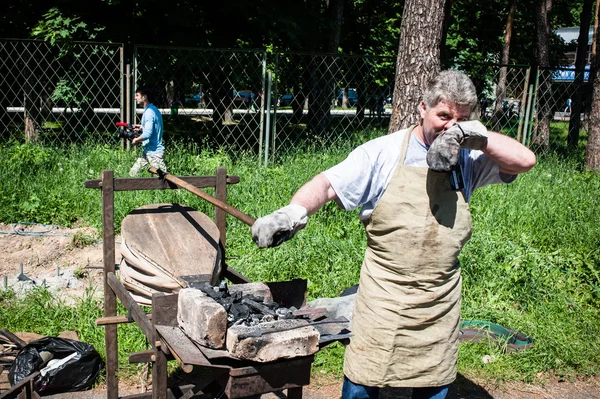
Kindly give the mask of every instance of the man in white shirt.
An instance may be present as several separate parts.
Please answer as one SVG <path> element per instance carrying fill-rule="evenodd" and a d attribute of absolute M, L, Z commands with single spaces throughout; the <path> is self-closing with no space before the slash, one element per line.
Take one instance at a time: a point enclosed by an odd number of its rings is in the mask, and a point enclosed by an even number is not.
<path fill-rule="evenodd" d="M 368 239 L 352 321 L 353 336 L 345 354 L 343 399 L 376 398 L 381 387 L 413 388 L 413 398 L 443 399 L 450 383 L 456 378 L 461 280 L 458 254 L 471 235 L 471 220 L 468 202 L 474 190 L 488 184 L 509 183 L 535 165 L 535 155 L 519 142 L 502 134 L 490 132 L 479 122 L 470 120 L 478 102 L 475 88 L 468 76 L 456 71 L 443 71 L 431 80 L 418 107 L 421 119 L 417 125 L 370 141 L 358 147 L 344 161 L 316 176 L 297 191 L 287 206 L 257 220 L 252 229 L 253 238 L 259 247 L 273 247 L 289 239 L 307 224 L 308 218 L 332 199 L 345 211 L 361 207 L 360 218 L 364 225 Z"/>

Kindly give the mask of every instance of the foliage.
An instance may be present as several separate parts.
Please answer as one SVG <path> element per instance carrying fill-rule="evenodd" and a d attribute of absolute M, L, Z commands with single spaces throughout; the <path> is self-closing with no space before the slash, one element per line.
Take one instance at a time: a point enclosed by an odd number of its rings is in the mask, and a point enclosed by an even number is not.
<path fill-rule="evenodd" d="M 53 45 L 58 41 L 71 41 L 80 38 L 84 38 L 88 40 L 94 40 L 99 32 L 105 29 L 103 27 L 93 26 L 89 25 L 78 16 L 65 15 L 59 8 L 54 7 L 49 10 L 32 30 L 30 35 L 34 38 L 42 39 L 49 42 Z"/>

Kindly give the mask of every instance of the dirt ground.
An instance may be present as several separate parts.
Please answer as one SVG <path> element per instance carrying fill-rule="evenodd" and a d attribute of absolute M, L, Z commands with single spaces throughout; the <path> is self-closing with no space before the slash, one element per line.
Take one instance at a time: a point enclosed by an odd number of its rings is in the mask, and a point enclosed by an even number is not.
<path fill-rule="evenodd" d="M 33 283 L 29 281 L 19 281 L 18 277 L 22 270 L 21 280 L 33 280 L 37 284 L 44 284 L 50 289 L 68 298 L 77 298 L 91 283 L 100 290 L 97 294 L 102 295 L 102 246 L 100 242 L 94 242 L 86 246 L 75 245 L 74 238 L 76 232 L 97 238 L 97 233 L 89 228 L 66 228 L 36 225 L 8 225 L 0 224 L 0 274 L 3 278 L 1 283 L 19 290 L 24 290 Z M 600 376 L 585 381 L 561 382 L 551 378 L 542 385 L 531 385 L 520 383 L 506 383 L 499 385 L 478 381 L 459 375 L 457 380 L 451 387 L 448 398 L 453 399 L 463 398 L 526 399 L 542 398 L 547 399 L 600 399 Z M 310 385 L 304 389 L 304 399 L 335 399 L 341 396 L 341 380 L 318 376 L 313 378 Z M 105 391 L 100 387 L 90 392 L 73 393 L 49 397 L 64 398 L 81 398 L 106 397 Z M 124 393 L 141 393 L 143 389 L 141 384 L 132 381 L 120 383 L 120 391 Z M 384 390 L 379 397 L 387 399 L 397 399 L 410 398 L 410 390 L 394 392 Z M 283 397 L 282 395 L 263 395 L 263 399 Z M 0 384 L 0 389 L 6 388 Z"/>

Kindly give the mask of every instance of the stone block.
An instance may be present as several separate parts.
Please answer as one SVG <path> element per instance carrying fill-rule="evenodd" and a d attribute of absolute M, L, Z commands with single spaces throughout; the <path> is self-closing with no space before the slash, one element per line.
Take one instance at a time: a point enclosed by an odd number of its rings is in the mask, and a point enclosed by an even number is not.
<path fill-rule="evenodd" d="M 279 359 L 284 359 L 310 355 L 318 351 L 319 333 L 314 327 L 310 326 L 306 320 L 296 319 L 281 320 L 259 324 L 255 326 L 247 326 L 239 325 L 230 327 L 227 332 L 226 346 L 231 355 L 241 359 L 259 362 L 269 362 Z"/>
<path fill-rule="evenodd" d="M 260 282 L 254 282 L 252 283 L 248 283 L 232 285 L 228 286 L 228 289 L 231 295 L 236 292 L 241 292 L 243 296 L 252 295 L 258 297 L 263 297 L 265 301 L 272 301 L 273 299 L 272 294 L 267 284 Z"/>
<path fill-rule="evenodd" d="M 223 349 L 225 342 L 225 336 L 227 328 L 227 314 L 224 307 L 198 289 L 186 288 L 179 290 L 177 319 L 180 326 L 187 336 L 199 344 L 208 347 L 215 349 Z"/>

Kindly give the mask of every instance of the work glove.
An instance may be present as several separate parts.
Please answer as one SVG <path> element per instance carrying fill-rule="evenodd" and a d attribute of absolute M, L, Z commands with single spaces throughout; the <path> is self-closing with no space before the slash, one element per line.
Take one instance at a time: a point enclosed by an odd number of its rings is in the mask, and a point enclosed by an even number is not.
<path fill-rule="evenodd" d="M 308 220 L 307 211 L 303 206 L 296 204 L 291 204 L 256 220 L 251 229 L 253 239 L 259 248 L 274 247 L 290 239 L 300 230 L 306 226 Z"/>
<path fill-rule="evenodd" d="M 320 298 L 312 301 L 307 304 L 309 307 L 316 308 L 323 308 L 327 309 L 325 316 L 330 319 L 336 319 L 340 317 L 344 317 L 351 321 L 357 294 L 355 293 L 350 295 L 332 298 Z"/>
<path fill-rule="evenodd" d="M 436 138 L 431 145 L 428 151 L 426 159 L 431 170 L 442 172 L 450 171 L 453 166 L 457 164 L 461 148 L 476 150 L 481 150 L 486 148 L 488 138 L 487 129 L 483 124 L 478 121 L 458 122 L 445 131 Z"/>

